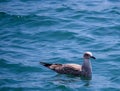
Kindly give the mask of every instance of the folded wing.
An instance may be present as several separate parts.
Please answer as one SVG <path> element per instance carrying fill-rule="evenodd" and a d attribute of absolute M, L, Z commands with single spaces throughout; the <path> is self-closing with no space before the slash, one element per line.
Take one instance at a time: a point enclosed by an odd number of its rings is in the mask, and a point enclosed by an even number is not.
<path fill-rule="evenodd" d="M 58 73 L 63 74 L 68 74 L 77 75 L 81 75 L 82 67 L 81 65 L 75 64 L 52 64 L 41 62 L 40 62 L 42 65 L 47 67 L 52 70 L 53 70 Z"/>

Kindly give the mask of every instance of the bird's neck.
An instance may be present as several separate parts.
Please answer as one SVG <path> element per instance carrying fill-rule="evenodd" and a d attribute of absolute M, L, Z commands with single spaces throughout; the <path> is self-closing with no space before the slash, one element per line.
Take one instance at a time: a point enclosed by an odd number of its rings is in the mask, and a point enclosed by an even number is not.
<path fill-rule="evenodd" d="M 91 61 L 88 59 L 84 59 L 83 66 L 82 64 L 82 69 L 85 74 L 86 75 L 90 77 L 92 76 L 92 70 Z"/>

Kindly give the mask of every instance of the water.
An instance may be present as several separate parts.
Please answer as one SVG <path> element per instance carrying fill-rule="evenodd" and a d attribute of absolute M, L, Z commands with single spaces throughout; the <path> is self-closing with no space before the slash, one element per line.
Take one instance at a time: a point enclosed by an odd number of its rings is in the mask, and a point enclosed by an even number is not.
<path fill-rule="evenodd" d="M 120 46 L 120 0 L 0 0 L 0 91 L 120 91 L 120 71 L 119 73 L 120 67 L 120 50 L 119 52 Z M 84 80 L 79 77 L 73 77 L 65 75 L 60 75 L 40 65 L 39 62 L 41 61 L 53 63 L 82 63 L 82 56 L 85 51 L 91 51 L 97 59 L 96 61 L 92 60 L 93 76 L 92 80 Z"/>

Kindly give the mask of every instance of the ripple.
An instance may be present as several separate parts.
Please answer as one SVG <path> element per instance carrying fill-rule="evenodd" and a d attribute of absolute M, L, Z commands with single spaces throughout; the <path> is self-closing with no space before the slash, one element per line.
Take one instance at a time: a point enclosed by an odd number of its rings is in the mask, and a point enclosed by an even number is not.
<path fill-rule="evenodd" d="M 109 90 L 115 91 L 119 91 L 120 88 L 113 87 L 111 88 L 104 88 L 100 90 L 105 91 L 111 91 Z"/>
<path fill-rule="evenodd" d="M 111 77 L 110 80 L 115 83 L 118 83 L 119 85 L 120 81 L 120 77 Z"/>
<path fill-rule="evenodd" d="M 33 66 L 34 67 L 31 66 L 23 65 L 19 63 L 20 64 L 17 64 L 11 63 L 3 59 L 0 59 L 0 64 L 1 68 L 9 68 L 9 70 L 15 72 L 19 73 L 26 72 L 40 72 L 40 68 L 35 67 Z"/>
<path fill-rule="evenodd" d="M 38 26 L 52 26 L 60 23 L 59 22 L 60 20 L 58 18 L 46 16 L 34 15 L 12 15 L 4 12 L 0 12 L 0 17 L 4 23 L 4 27 L 7 27 L 9 23 L 9 27 L 10 26 L 15 24 L 16 26 L 19 25 L 19 26 L 24 24 L 25 25 L 29 27 L 35 26 L 33 27 Z M 3 18 L 8 18 L 8 20 L 6 21 L 3 20 Z"/>
<path fill-rule="evenodd" d="M 97 91 L 101 90 L 105 91 L 114 90 L 119 91 L 120 87 L 119 88 L 120 81 L 119 76 L 119 72 L 120 66 L 119 68 L 120 61 L 119 53 L 120 46 L 119 48 L 120 42 L 120 22 L 119 24 L 120 19 L 119 14 L 120 14 L 119 10 L 120 6 L 118 0 L 90 0 L 92 1 L 86 0 L 76 0 L 73 2 L 72 0 L 60 1 L 62 0 L 47 1 L 43 0 L 39 1 L 35 0 L 16 0 L 18 1 L 12 0 L 13 1 L 7 0 L 2 0 L 0 4 L 0 27 L 0 70 L 1 68 L 0 75 L 0 90 L 4 91 L 13 90 L 37 90 L 44 91 L 48 90 L 53 91 L 53 90 L 57 91 L 57 90 L 61 91 L 65 90 L 76 91 Z M 82 63 L 82 56 L 84 51 L 92 51 L 96 57 L 96 61 L 92 61 L 93 73 L 93 79 L 89 82 L 83 79 L 78 78 L 65 75 L 60 75 L 56 76 L 55 77 L 56 73 L 44 67 L 39 65 L 39 61 L 43 61 L 53 63 L 72 63 Z"/>
<path fill-rule="evenodd" d="M 28 91 L 34 90 L 38 90 L 42 88 L 39 88 L 35 87 L 37 88 L 29 87 L 3 87 L 1 88 L 0 89 L 2 91 L 15 90 L 19 91 L 24 90 L 30 90 Z"/>
<path fill-rule="evenodd" d="M 44 40 L 51 40 L 49 39 L 53 40 L 57 40 L 55 41 L 60 40 L 66 40 L 71 39 L 75 37 L 76 33 L 67 31 L 56 31 L 52 32 L 54 31 L 50 32 L 46 31 L 47 32 L 41 32 L 37 34 L 36 35 L 36 36 L 40 36 L 41 34 L 41 38 Z"/>

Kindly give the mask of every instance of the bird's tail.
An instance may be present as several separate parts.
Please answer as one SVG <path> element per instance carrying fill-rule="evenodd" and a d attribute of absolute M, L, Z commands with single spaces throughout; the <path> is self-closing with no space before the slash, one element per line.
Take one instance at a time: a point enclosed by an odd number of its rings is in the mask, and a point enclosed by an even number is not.
<path fill-rule="evenodd" d="M 44 62 L 40 62 L 40 64 L 44 66 L 49 68 L 52 64 Z"/>

